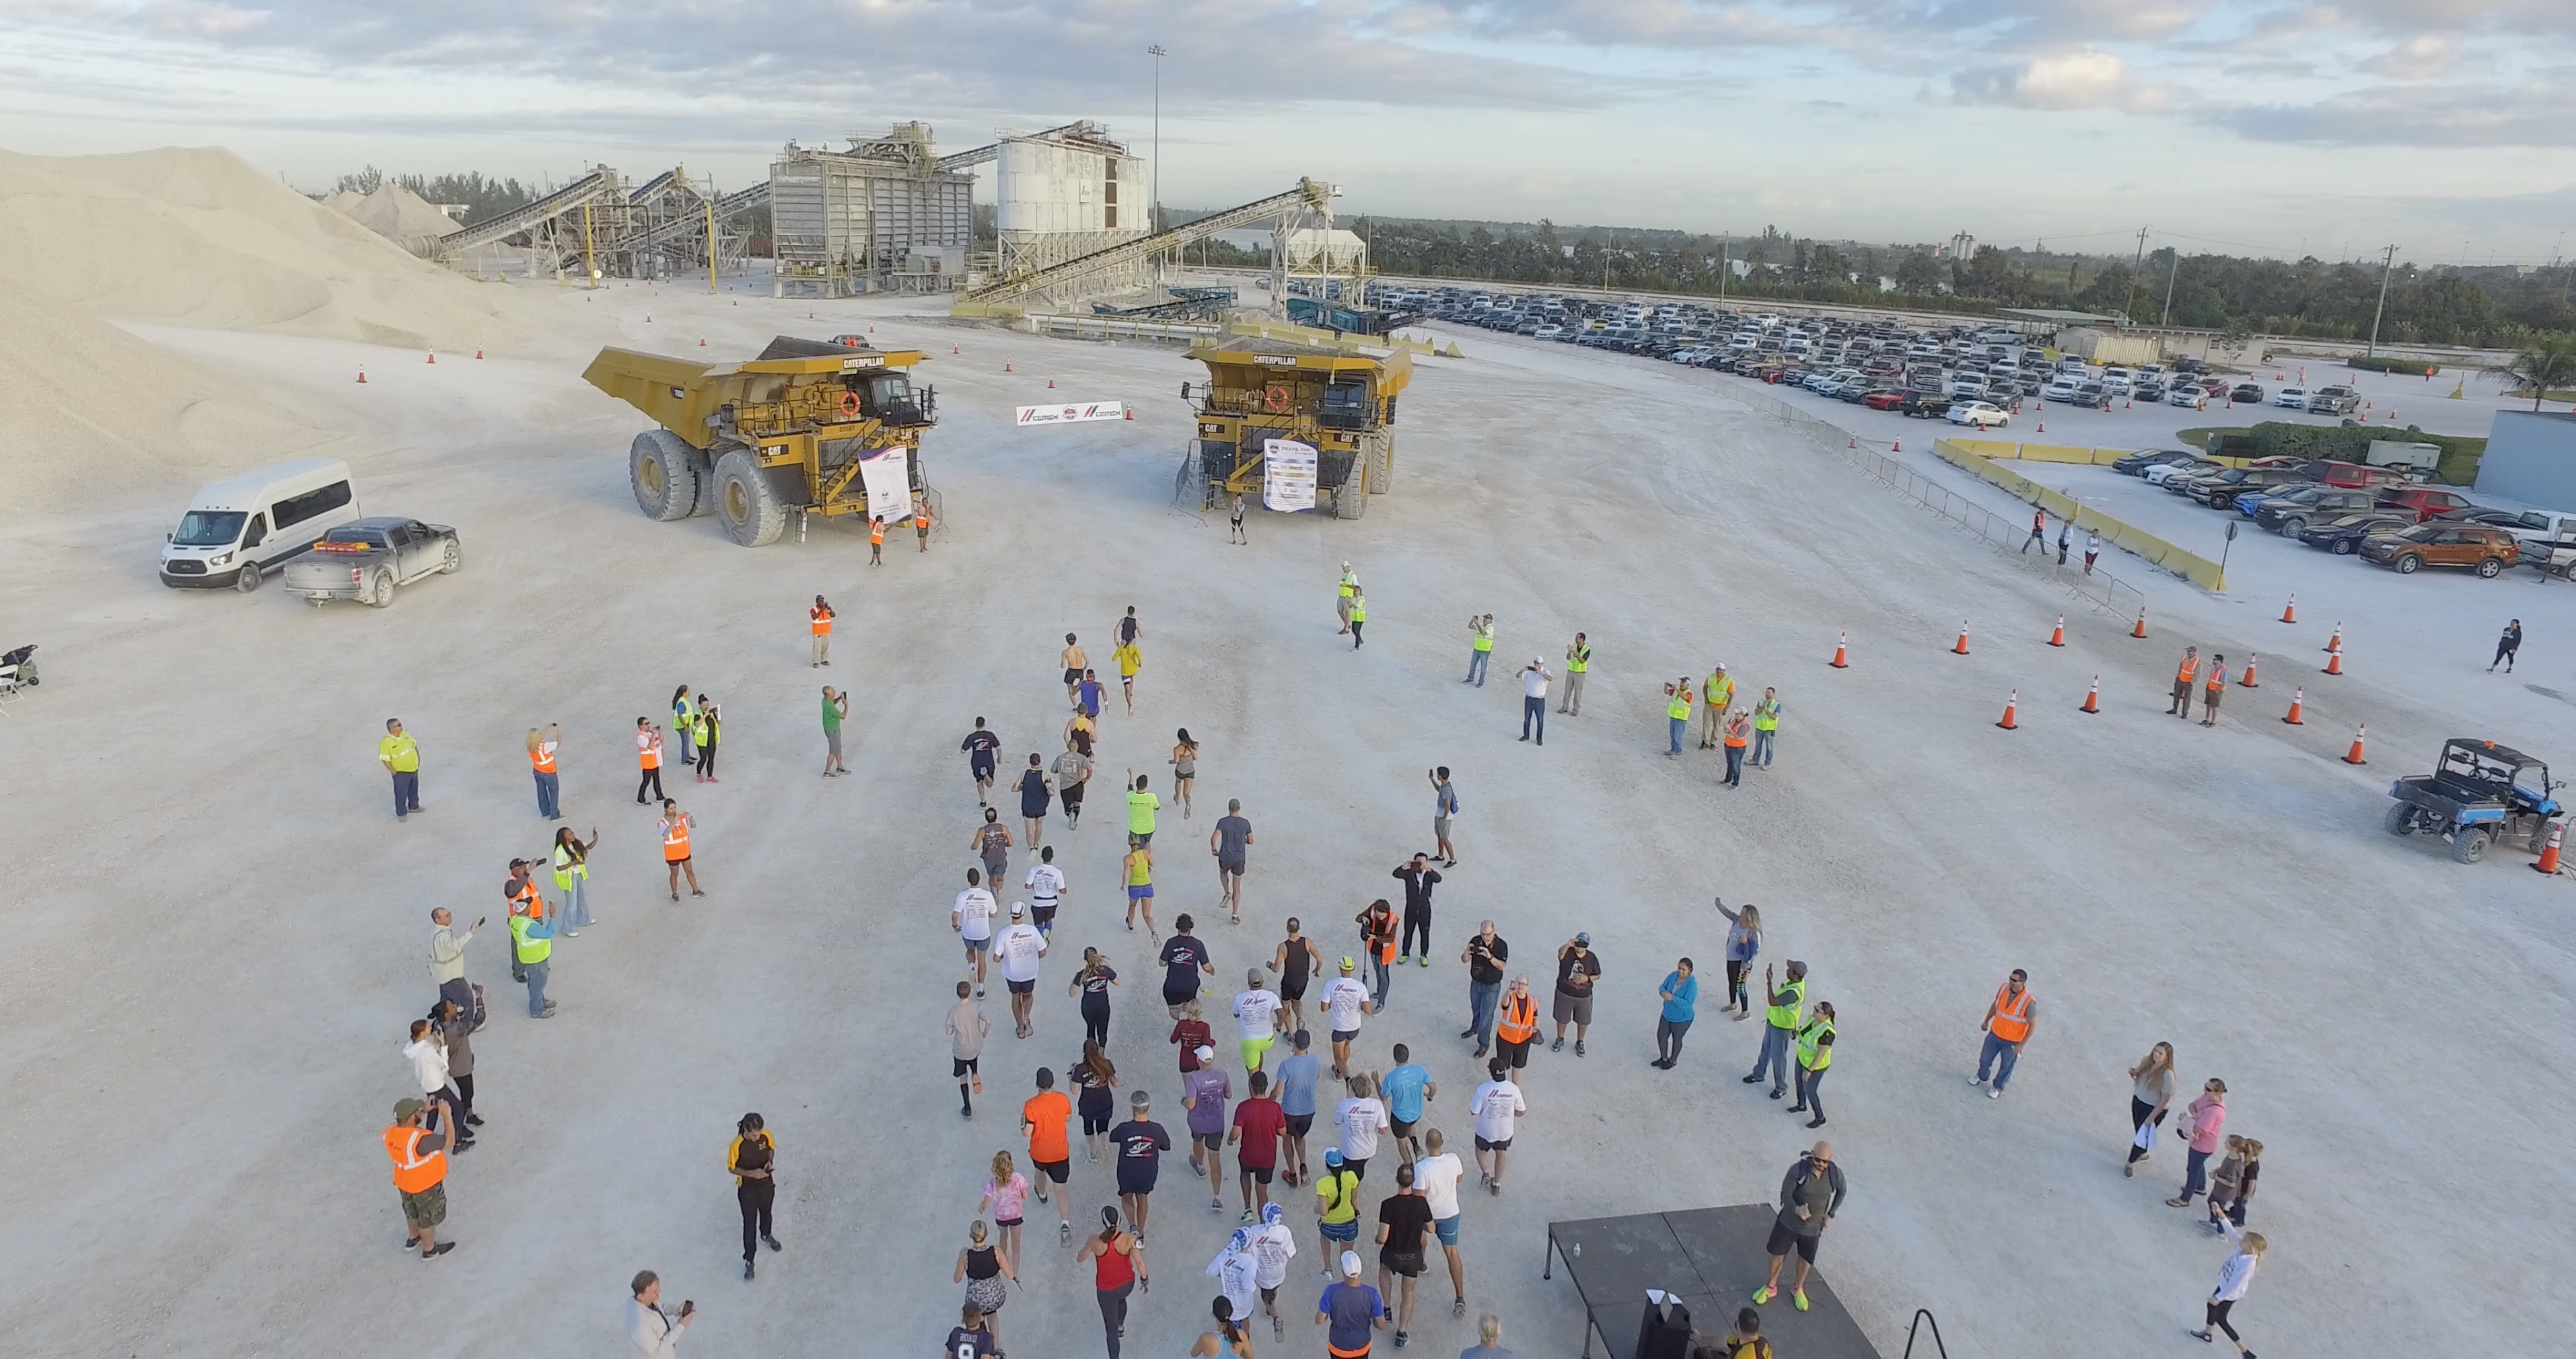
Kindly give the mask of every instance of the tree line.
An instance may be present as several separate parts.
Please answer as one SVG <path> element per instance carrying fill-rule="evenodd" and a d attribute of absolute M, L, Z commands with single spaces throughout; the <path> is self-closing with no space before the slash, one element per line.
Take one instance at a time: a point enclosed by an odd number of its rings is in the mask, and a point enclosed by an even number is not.
<path fill-rule="evenodd" d="M 357 173 L 341 175 L 334 188 L 369 195 L 389 182 L 404 187 L 436 206 L 464 204 L 463 221 L 472 222 L 531 203 L 545 192 L 514 178 L 489 178 L 478 172 L 451 173 L 428 176 L 409 174 L 388 176 L 370 163 Z"/>

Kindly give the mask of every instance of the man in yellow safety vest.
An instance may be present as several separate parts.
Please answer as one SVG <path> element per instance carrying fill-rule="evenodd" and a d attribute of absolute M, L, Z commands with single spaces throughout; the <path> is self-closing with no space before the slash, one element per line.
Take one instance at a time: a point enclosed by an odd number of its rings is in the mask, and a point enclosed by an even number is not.
<path fill-rule="evenodd" d="M 1773 1082 L 1769 1097 L 1776 1100 L 1784 1096 L 1791 1076 L 1790 1064 L 1792 1040 L 1802 1026 L 1806 992 L 1806 964 L 1794 959 L 1786 963 L 1786 982 L 1776 982 L 1772 968 L 1765 966 L 1766 1022 L 1763 1046 L 1755 1068 L 1742 1082 L 1749 1084 L 1761 1083 L 1767 1071 Z"/>
<path fill-rule="evenodd" d="M 1834 1011 L 1830 1002 L 1819 1001 L 1805 1025 L 1797 1031 L 1795 1047 L 1798 1070 L 1796 1080 L 1797 1102 L 1789 1106 L 1792 1112 L 1812 1112 L 1814 1117 L 1806 1126 L 1813 1128 L 1822 1127 L 1827 1120 L 1820 1099 L 1820 1084 L 1833 1061 L 1835 1036 Z"/>
<path fill-rule="evenodd" d="M 1668 700 L 1667 713 L 1670 726 L 1670 747 L 1667 758 L 1678 759 L 1682 752 L 1682 742 L 1689 725 L 1693 704 L 1691 681 L 1685 676 L 1663 687 Z"/>
<path fill-rule="evenodd" d="M 1581 695 L 1584 679 L 1588 672 L 1592 652 L 1584 634 L 1578 631 L 1566 652 L 1566 686 L 1557 711 L 1564 715 L 1579 715 Z"/>

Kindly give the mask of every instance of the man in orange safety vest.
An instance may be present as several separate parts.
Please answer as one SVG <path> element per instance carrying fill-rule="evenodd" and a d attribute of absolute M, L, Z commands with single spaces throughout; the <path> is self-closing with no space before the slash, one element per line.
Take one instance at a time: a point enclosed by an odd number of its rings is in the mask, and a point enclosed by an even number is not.
<path fill-rule="evenodd" d="M 1993 998 L 1982 1025 L 1984 1038 L 1978 1070 L 1971 1085 L 1987 1084 L 1990 1072 L 2000 1062 L 1999 1070 L 1993 1070 L 1989 1098 L 1999 1098 L 2010 1080 L 2020 1052 L 2036 1023 L 2035 1001 L 2027 987 L 2027 975 L 2023 969 L 2014 969 Z"/>

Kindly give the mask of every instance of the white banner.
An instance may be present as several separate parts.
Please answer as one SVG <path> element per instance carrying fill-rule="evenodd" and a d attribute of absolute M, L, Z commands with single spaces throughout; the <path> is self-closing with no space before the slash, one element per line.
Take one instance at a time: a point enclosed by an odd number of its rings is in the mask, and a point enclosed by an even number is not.
<path fill-rule="evenodd" d="M 1103 420 L 1121 420 L 1127 418 L 1123 402 L 1108 401 L 1044 406 L 1022 406 L 1017 408 L 1017 426 L 1033 426 Z"/>
<path fill-rule="evenodd" d="M 861 460 L 860 474 L 870 517 L 884 517 L 890 528 L 913 511 L 909 483 L 909 447 L 898 444 L 867 453 Z"/>
<path fill-rule="evenodd" d="M 1318 486 L 1318 456 L 1313 447 L 1297 441 L 1270 439 L 1265 441 L 1263 505 L 1267 510 L 1287 512 L 1312 512 L 1316 506 Z"/>

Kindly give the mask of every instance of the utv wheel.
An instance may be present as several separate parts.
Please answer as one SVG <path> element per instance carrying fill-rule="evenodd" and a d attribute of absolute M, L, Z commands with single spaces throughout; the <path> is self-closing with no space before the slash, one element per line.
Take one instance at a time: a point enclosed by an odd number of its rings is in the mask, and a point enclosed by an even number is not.
<path fill-rule="evenodd" d="M 2463 828 L 2454 833 L 2451 849 L 2451 856 L 2457 863 L 2468 864 L 2477 862 L 2483 857 L 2488 838 L 2483 830 Z"/>
<path fill-rule="evenodd" d="M 715 464 L 713 483 L 715 514 L 728 536 L 740 546 L 757 547 L 774 543 L 784 532 L 787 509 L 748 449 L 737 447 L 726 452 Z"/>
<path fill-rule="evenodd" d="M 637 435 L 630 447 L 630 483 L 640 509 L 652 519 L 667 523 L 689 517 L 697 510 L 700 498 L 699 460 L 701 455 L 670 430 L 657 429 Z"/>
<path fill-rule="evenodd" d="M 2390 807 L 2383 820 L 2384 828 L 2393 835 L 2403 837 L 2412 834 L 2413 809 L 2407 804 L 2400 802 Z"/>

